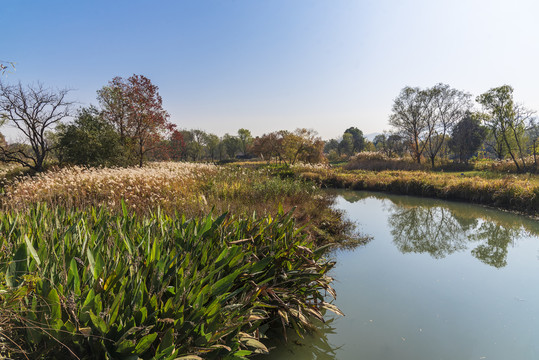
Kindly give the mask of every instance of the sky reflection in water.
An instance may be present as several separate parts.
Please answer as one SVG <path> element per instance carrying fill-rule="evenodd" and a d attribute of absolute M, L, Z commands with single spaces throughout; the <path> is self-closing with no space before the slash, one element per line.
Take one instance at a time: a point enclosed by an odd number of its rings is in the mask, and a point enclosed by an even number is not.
<path fill-rule="evenodd" d="M 336 304 L 347 316 L 334 318 L 329 324 L 321 325 L 317 333 L 302 339 L 290 335 L 289 342 L 276 341 L 271 355 L 262 358 L 269 359 L 325 360 L 330 359 L 390 360 L 445 359 L 532 359 L 539 358 L 539 238 L 539 223 L 533 219 L 469 204 L 366 192 L 338 191 L 338 207 L 343 209 L 364 234 L 374 237 L 372 241 L 360 248 L 334 252 L 338 264 L 332 274 L 338 296 Z"/>

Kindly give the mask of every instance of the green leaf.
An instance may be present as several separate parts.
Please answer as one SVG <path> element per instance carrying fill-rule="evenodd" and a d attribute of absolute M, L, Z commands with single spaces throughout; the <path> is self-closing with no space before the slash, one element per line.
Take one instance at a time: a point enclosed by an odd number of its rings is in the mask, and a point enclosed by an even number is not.
<path fill-rule="evenodd" d="M 240 357 L 242 357 L 247 356 L 252 354 L 252 351 L 246 350 L 238 350 L 240 351 L 236 351 L 233 355 Z"/>
<path fill-rule="evenodd" d="M 250 270 L 251 274 L 253 274 L 263 270 L 266 266 L 274 260 L 272 257 L 268 256 L 257 262 L 252 266 Z"/>
<path fill-rule="evenodd" d="M 240 273 L 242 269 L 238 269 L 238 270 L 221 279 L 214 284 L 213 283 L 211 295 L 213 296 L 217 296 L 222 294 L 229 290 L 233 285 L 235 280 Z"/>
<path fill-rule="evenodd" d="M 81 311 L 88 311 L 91 309 L 92 303 L 95 297 L 95 293 L 93 289 L 90 289 L 83 304 Z"/>
<path fill-rule="evenodd" d="M 127 206 L 123 198 L 122 198 L 120 202 L 121 202 L 121 205 L 123 216 L 126 217 L 128 216 L 128 211 Z"/>
<path fill-rule="evenodd" d="M 91 320 L 94 326 L 100 331 L 102 335 L 105 335 L 108 331 L 107 326 L 105 322 L 100 316 L 96 316 L 91 309 L 90 312 L 89 312 Z"/>
<path fill-rule="evenodd" d="M 50 307 L 49 314 L 51 318 L 56 319 L 61 318 L 61 311 L 60 300 L 57 291 L 53 287 L 47 296 L 48 304 Z"/>
<path fill-rule="evenodd" d="M 151 249 L 150 256 L 150 263 L 154 262 L 156 260 L 160 257 L 160 253 L 159 249 L 161 249 L 157 246 L 158 240 L 156 239 L 154 239 Z"/>
<path fill-rule="evenodd" d="M 95 259 L 95 272 L 96 278 L 98 278 L 102 276 L 104 266 L 105 266 L 103 259 L 103 257 L 98 253 Z"/>
<path fill-rule="evenodd" d="M 61 316 L 62 315 L 61 310 L 61 306 L 60 299 L 56 290 L 56 289 L 52 288 L 47 297 L 47 300 L 49 307 L 50 324 L 54 330 L 59 330 L 63 326 L 63 322 Z"/>
<path fill-rule="evenodd" d="M 156 333 L 152 333 L 145 336 L 141 339 L 138 342 L 136 346 L 135 351 L 137 355 L 142 355 L 152 344 L 155 340 L 158 334 Z"/>
<path fill-rule="evenodd" d="M 95 267 L 95 259 L 93 254 L 89 247 L 87 249 L 87 255 L 89 263 L 90 269 L 95 279 L 96 278 L 97 278 Z"/>
<path fill-rule="evenodd" d="M 119 312 L 120 306 L 124 298 L 125 293 L 122 291 L 121 293 L 117 295 L 111 307 L 110 313 L 109 324 L 114 324 Z"/>
<path fill-rule="evenodd" d="M 18 286 L 22 281 L 22 277 L 27 271 L 27 253 L 25 244 L 21 244 L 15 254 L 13 259 L 8 266 L 5 275 L 6 283 L 9 287 L 13 288 Z"/>
<path fill-rule="evenodd" d="M 36 262 L 39 267 L 41 264 L 41 262 L 37 252 L 33 246 L 30 240 L 26 234 L 24 237 L 28 250 L 30 251 L 30 253 Z"/>
<path fill-rule="evenodd" d="M 156 353 L 156 357 L 164 356 L 166 351 L 168 354 L 168 350 L 174 345 L 174 331 L 172 327 L 165 332 L 165 333 L 157 349 Z"/>
<path fill-rule="evenodd" d="M 122 340 L 118 345 L 116 349 L 116 351 L 122 354 L 130 354 L 135 349 L 136 343 L 134 340 Z"/>
<path fill-rule="evenodd" d="M 75 294 L 80 296 L 81 295 L 80 282 L 80 278 L 78 272 L 78 268 L 76 260 L 73 257 L 70 263 L 68 274 L 68 284 L 70 284 Z"/>

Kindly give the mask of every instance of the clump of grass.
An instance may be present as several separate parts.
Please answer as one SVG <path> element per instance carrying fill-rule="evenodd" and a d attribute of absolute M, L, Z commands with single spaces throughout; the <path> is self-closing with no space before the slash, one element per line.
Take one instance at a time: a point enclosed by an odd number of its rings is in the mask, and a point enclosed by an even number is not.
<path fill-rule="evenodd" d="M 102 207 L 78 211 L 40 205 L 23 211 L 0 214 L 0 285 L 1 356 L 13 358 L 58 358 L 91 359 L 95 358 L 186 359 L 242 359 L 251 354 L 268 352 L 263 343 L 265 331 L 270 328 L 292 328 L 300 334 L 311 327 L 313 319 L 323 320 L 322 310 L 340 311 L 325 301 L 325 293 L 334 295 L 327 273 L 334 265 L 322 258 L 323 249 L 315 249 L 312 243 L 299 233 L 290 214 L 280 213 L 275 217 L 237 219 L 226 215 L 188 220 L 159 211 L 143 216 L 130 213 L 124 204 L 120 213 L 114 213 Z"/>

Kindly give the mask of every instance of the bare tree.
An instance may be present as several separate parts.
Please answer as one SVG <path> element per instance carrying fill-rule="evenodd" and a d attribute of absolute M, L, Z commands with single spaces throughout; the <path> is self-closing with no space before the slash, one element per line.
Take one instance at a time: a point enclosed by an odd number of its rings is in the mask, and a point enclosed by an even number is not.
<path fill-rule="evenodd" d="M 401 92 L 394 102 L 389 122 L 407 142 L 413 158 L 419 163 L 424 152 L 430 158 L 433 168 L 436 159 L 446 141 L 447 134 L 455 123 L 459 120 L 471 106 L 470 99 L 471 95 L 452 88 L 448 85 L 440 83 L 430 88 L 424 89 L 408 87 L 403 88 Z"/>
<path fill-rule="evenodd" d="M 15 69 L 15 65 L 13 62 L 3 61 L 5 60 L 0 60 L 0 75 L 1 75 L 5 74 L 8 70 L 9 69 Z"/>
<path fill-rule="evenodd" d="M 70 116 L 72 102 L 65 100 L 69 90 L 53 90 L 45 87 L 40 83 L 23 87 L 21 83 L 17 85 L 7 85 L 0 82 L 0 117 L 22 132 L 25 141 L 29 145 L 15 147 L 0 143 L 0 160 L 7 162 L 14 162 L 39 172 L 43 170 L 43 165 L 52 148 L 46 138 L 47 132 L 63 119 Z"/>
<path fill-rule="evenodd" d="M 431 88 L 426 90 L 427 95 L 431 98 L 430 103 L 432 110 L 428 113 L 431 115 L 427 120 L 427 124 L 429 136 L 426 140 L 426 152 L 431 161 L 432 168 L 435 166 L 435 160 L 446 140 L 448 134 L 451 129 L 459 120 L 463 118 L 465 114 L 471 107 L 471 95 L 452 88 L 449 85 L 440 83 Z"/>
<path fill-rule="evenodd" d="M 412 156 L 419 164 L 423 153 L 427 144 L 426 140 L 429 138 L 433 130 L 428 122 L 432 115 L 432 108 L 431 104 L 432 98 L 428 92 L 419 88 L 405 87 L 394 101 L 391 114 L 389 120 L 390 125 L 396 128 L 398 132 L 408 144 Z"/>

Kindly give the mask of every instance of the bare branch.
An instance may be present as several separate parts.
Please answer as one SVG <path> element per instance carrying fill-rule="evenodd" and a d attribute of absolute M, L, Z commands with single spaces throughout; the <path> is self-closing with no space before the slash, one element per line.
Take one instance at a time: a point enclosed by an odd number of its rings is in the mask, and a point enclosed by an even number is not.
<path fill-rule="evenodd" d="M 0 155 L 2 161 L 16 162 L 37 171 L 42 171 L 44 162 L 50 151 L 49 145 L 46 139 L 46 131 L 51 130 L 54 126 L 65 118 L 70 116 L 73 102 L 65 100 L 69 89 L 55 90 L 46 88 L 40 83 L 23 87 L 21 83 L 17 85 L 7 85 L 0 82 L 0 116 L 5 119 L 20 131 L 29 144 L 31 151 L 3 144 L 0 145 Z"/>

